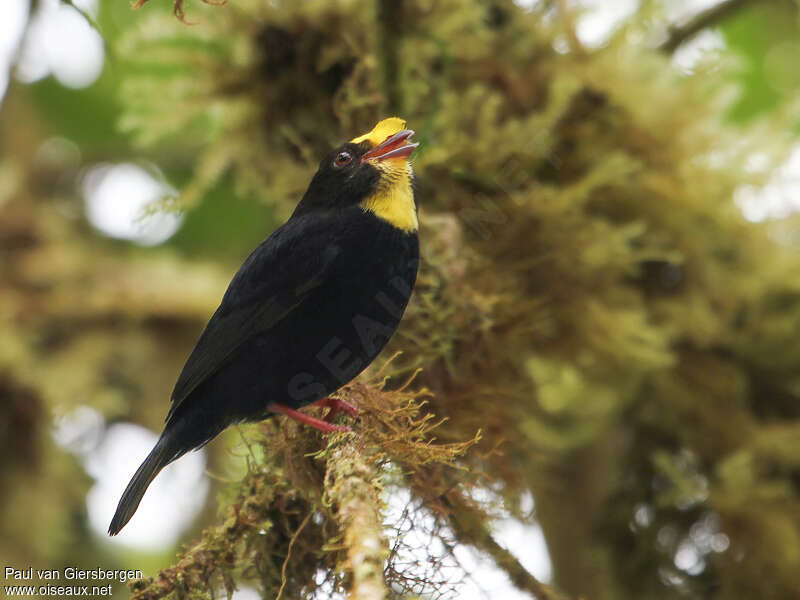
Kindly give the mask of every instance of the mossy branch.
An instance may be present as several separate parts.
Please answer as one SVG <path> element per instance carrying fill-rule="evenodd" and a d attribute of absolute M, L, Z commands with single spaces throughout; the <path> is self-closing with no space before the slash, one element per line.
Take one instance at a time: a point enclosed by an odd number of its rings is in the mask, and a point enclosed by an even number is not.
<path fill-rule="evenodd" d="M 408 384 L 389 391 L 380 378 L 372 382 L 355 382 L 339 393 L 361 410 L 353 433 L 336 434 L 326 440 L 294 421 L 273 418 L 256 426 L 257 435 L 247 442 L 249 451 L 259 445 L 264 458 L 250 468 L 243 480 L 234 486 L 235 498 L 225 510 L 222 523 L 206 529 L 200 541 L 180 556 L 178 562 L 153 577 L 131 583 L 134 600 L 156 600 L 169 597 L 212 598 L 217 590 L 233 591 L 236 582 L 258 580 L 264 597 L 306 597 L 315 586 L 314 577 L 319 568 L 325 570 L 335 590 L 345 592 L 355 600 L 379 600 L 387 597 L 386 573 L 389 545 L 382 518 L 382 491 L 387 476 L 386 463 L 399 465 L 410 488 L 419 488 L 428 464 L 450 469 L 454 460 L 478 440 L 478 436 L 464 443 L 434 443 L 432 433 L 442 422 L 422 410 L 426 390 L 409 390 Z M 436 482 L 428 482 L 427 489 L 435 488 Z M 445 490 L 435 489 L 434 495 L 441 495 Z"/>
<path fill-rule="evenodd" d="M 499 544 L 490 533 L 486 514 L 482 511 L 469 505 L 461 495 L 455 492 L 451 492 L 444 499 L 444 504 L 449 510 L 449 523 L 457 538 L 462 542 L 470 544 L 489 555 L 498 567 L 504 571 L 517 588 L 527 591 L 539 600 L 568 600 L 568 597 L 541 582 L 528 571 L 513 554 Z"/>
<path fill-rule="evenodd" d="M 716 25 L 739 10 L 752 3 L 752 0 L 724 0 L 699 13 L 684 24 L 671 27 L 666 41 L 659 46 L 659 50 L 667 53 L 671 53 L 702 30 Z"/>
<path fill-rule="evenodd" d="M 277 481 L 266 482 L 265 478 L 253 473 L 244 480 L 238 498 L 226 510 L 221 524 L 207 529 L 203 534 L 202 539 L 180 557 L 175 565 L 162 570 L 155 576 L 133 581 L 130 585 L 133 600 L 158 600 L 174 594 L 180 597 L 191 591 L 196 595 L 215 588 L 220 582 L 229 594 L 235 589 L 233 571 L 241 555 L 241 549 L 237 550 L 237 541 L 244 540 L 270 527 L 267 511 L 277 496 L 286 491 L 279 486 Z"/>
<path fill-rule="evenodd" d="M 388 542 L 382 530 L 380 489 L 380 475 L 373 457 L 369 456 L 362 440 L 352 433 L 338 434 L 327 450 L 327 467 L 325 479 L 325 498 L 334 510 L 335 518 L 342 533 L 342 540 L 347 556 L 346 567 L 352 577 L 349 597 L 355 600 L 381 600 L 387 597 L 387 588 L 384 578 L 384 565 L 388 552 Z"/>

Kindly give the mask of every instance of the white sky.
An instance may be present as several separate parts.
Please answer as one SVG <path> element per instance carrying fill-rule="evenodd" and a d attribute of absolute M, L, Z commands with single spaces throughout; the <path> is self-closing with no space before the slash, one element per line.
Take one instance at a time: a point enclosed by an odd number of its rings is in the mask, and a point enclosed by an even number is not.
<path fill-rule="evenodd" d="M 770 219 L 780 219 L 800 211 L 800 144 L 798 144 L 781 167 L 774 173 L 771 179 L 764 187 L 742 186 L 735 191 L 734 199 L 742 211 L 746 219 L 753 222 L 758 222 Z"/>
<path fill-rule="evenodd" d="M 28 0 L 6 0 L 0 4 L 0 100 L 4 96 L 8 83 L 9 67 L 16 54 L 22 34 L 23 28 L 28 16 Z"/>
<path fill-rule="evenodd" d="M 167 240 L 179 229 L 183 219 L 182 215 L 171 212 L 160 211 L 147 214 L 146 210 L 154 203 L 164 198 L 177 197 L 178 191 L 163 182 L 163 177 L 152 167 L 152 173 L 132 163 L 97 164 L 86 171 L 81 179 L 87 219 L 96 229 L 111 237 L 128 240 L 147 246 L 157 245 Z"/>
<path fill-rule="evenodd" d="M 17 77 L 24 82 L 32 82 L 52 74 L 62 85 L 75 88 L 83 88 L 94 82 L 100 74 L 103 66 L 104 51 L 102 38 L 75 9 L 56 0 L 40 0 L 40 11 L 33 17 L 20 54 L 16 72 Z M 97 9 L 97 0 L 75 0 L 74 4 L 89 14 L 95 14 Z M 27 0 L 5 0 L 5 6 L 27 4 Z"/>

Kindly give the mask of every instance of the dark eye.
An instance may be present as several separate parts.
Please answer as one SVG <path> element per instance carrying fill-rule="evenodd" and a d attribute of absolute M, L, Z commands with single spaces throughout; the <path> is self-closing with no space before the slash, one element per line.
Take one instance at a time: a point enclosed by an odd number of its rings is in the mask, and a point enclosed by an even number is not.
<path fill-rule="evenodd" d="M 352 160 L 352 156 L 349 152 L 343 151 L 338 153 L 334 160 L 334 164 L 339 167 L 347 165 Z"/>

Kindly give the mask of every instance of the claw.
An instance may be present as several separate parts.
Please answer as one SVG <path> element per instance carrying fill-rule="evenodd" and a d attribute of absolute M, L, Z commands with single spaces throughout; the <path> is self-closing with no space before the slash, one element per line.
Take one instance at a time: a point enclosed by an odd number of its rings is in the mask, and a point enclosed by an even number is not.
<path fill-rule="evenodd" d="M 334 416 L 340 412 L 343 412 L 353 418 L 357 417 L 359 413 L 358 409 L 351 404 L 341 399 L 333 397 L 325 397 L 315 402 L 311 405 L 325 407 L 330 409 L 325 418 L 326 421 L 331 421 Z"/>

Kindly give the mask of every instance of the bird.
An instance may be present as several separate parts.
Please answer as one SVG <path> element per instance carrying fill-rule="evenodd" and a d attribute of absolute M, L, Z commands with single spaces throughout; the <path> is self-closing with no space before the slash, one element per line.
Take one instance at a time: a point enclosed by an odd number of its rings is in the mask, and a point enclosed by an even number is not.
<path fill-rule="evenodd" d="M 335 148 L 322 159 L 307 188 L 288 220 L 256 247 L 239 268 L 189 356 L 174 387 L 162 434 L 125 489 L 107 532 L 115 536 L 131 519 L 151 482 L 163 468 L 189 451 L 202 447 L 230 425 L 286 415 L 327 433 L 350 429 L 297 411 L 312 403 L 340 410 L 356 416 L 356 408 L 329 395 L 359 375 L 377 356 L 398 327 L 412 293 L 419 263 L 418 216 L 411 154 L 418 146 L 402 118 L 393 117 L 380 120 L 373 129 Z"/>

